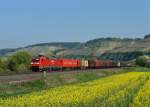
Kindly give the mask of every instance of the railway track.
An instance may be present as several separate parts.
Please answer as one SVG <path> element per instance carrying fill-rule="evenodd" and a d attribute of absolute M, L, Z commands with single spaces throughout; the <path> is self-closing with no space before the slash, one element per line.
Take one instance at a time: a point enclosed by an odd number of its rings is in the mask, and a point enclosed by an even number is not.
<path fill-rule="evenodd" d="M 33 72 L 29 74 L 20 74 L 12 75 L 4 76 L 0 76 L 0 82 L 7 82 L 11 83 L 24 82 L 29 81 L 36 80 L 40 79 L 43 75 L 43 72 Z M 75 74 L 85 72 L 99 72 L 104 70 L 107 71 L 107 70 L 109 71 L 116 72 L 114 71 L 118 71 L 122 68 L 106 68 L 108 69 L 104 68 L 106 69 L 94 69 L 80 70 L 74 70 L 60 71 L 61 70 L 57 71 L 48 71 L 47 74 L 49 77 L 53 75 L 51 74 L 58 73 L 71 74 Z"/>

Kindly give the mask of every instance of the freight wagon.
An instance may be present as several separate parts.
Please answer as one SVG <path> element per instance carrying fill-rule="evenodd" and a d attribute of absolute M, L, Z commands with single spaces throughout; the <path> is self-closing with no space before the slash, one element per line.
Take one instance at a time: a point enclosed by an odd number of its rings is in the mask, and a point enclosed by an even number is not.
<path fill-rule="evenodd" d="M 80 63 L 80 68 L 83 69 L 87 69 L 89 65 L 88 60 L 81 60 Z"/>
<path fill-rule="evenodd" d="M 59 66 L 63 69 L 76 69 L 80 67 L 80 60 L 68 59 L 60 59 L 59 62 L 60 60 L 60 65 Z"/>

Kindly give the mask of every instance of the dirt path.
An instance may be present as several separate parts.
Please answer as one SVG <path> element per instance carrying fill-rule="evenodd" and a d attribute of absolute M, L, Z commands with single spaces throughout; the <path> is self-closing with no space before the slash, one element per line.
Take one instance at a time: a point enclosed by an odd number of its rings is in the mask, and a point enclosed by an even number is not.
<path fill-rule="evenodd" d="M 39 79 L 42 74 L 40 73 L 33 73 L 31 74 L 20 74 L 14 75 L 4 76 L 0 76 L 0 82 L 6 82 L 17 81 L 30 80 L 34 80 Z"/>

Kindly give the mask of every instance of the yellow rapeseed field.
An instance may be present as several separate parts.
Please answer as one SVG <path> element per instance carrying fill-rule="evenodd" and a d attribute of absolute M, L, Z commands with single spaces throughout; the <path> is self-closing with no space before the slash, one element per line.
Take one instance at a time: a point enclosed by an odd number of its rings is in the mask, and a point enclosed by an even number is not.
<path fill-rule="evenodd" d="M 0 107 L 81 107 L 85 106 L 92 107 L 140 107 L 149 107 L 146 105 L 150 105 L 150 99 L 149 101 L 150 95 L 150 81 L 149 79 L 150 73 L 140 72 L 129 72 L 131 73 L 126 73 L 98 79 L 89 82 L 72 85 L 68 85 L 55 88 L 52 88 L 48 90 L 44 90 L 39 92 L 34 92 L 20 96 L 14 97 L 10 97 L 6 99 L 0 99 Z"/>

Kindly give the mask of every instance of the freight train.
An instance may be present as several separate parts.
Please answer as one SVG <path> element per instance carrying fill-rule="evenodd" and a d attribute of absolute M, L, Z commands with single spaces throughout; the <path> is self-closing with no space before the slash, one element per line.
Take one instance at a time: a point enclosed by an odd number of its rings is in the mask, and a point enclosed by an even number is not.
<path fill-rule="evenodd" d="M 37 57 L 32 59 L 31 64 L 32 71 L 49 71 L 64 70 L 71 69 L 69 70 L 82 69 L 94 69 L 105 68 L 118 67 L 121 66 L 117 63 L 115 63 L 112 61 L 96 60 L 98 59 L 92 60 L 87 60 L 71 59 L 66 59 L 62 58 L 56 59 L 50 59 L 44 55 L 40 55 Z"/>

